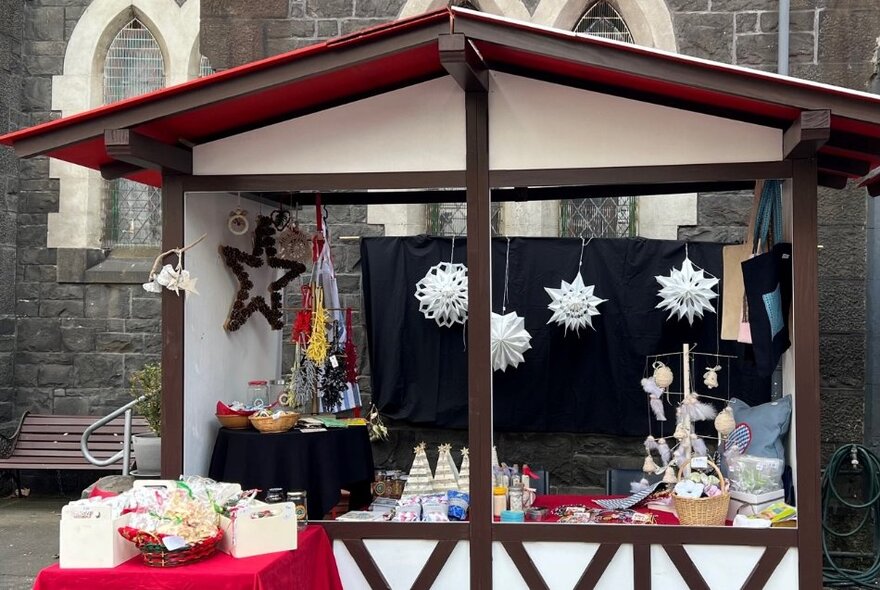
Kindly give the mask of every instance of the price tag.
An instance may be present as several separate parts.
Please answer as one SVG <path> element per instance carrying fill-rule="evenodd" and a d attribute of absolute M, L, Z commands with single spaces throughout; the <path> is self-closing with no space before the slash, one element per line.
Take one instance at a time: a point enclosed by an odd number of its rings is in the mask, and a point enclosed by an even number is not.
<path fill-rule="evenodd" d="M 330 364 L 331 364 L 333 368 L 338 368 L 339 364 L 334 354 L 329 357 Z"/>
<path fill-rule="evenodd" d="M 704 469 L 708 468 L 708 458 L 705 456 L 692 457 L 690 466 L 694 469 Z"/>
<path fill-rule="evenodd" d="M 187 542 L 181 537 L 177 536 L 167 536 L 162 539 L 162 541 L 165 546 L 169 551 L 173 551 L 187 546 Z"/>

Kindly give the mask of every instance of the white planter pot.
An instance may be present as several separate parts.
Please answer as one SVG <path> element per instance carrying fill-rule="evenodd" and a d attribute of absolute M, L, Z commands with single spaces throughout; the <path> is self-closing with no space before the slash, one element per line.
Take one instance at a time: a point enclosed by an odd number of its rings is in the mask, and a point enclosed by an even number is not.
<path fill-rule="evenodd" d="M 138 472 L 144 474 L 160 473 L 161 469 L 161 438 L 153 434 L 140 434 L 132 436 L 133 450 Z"/>

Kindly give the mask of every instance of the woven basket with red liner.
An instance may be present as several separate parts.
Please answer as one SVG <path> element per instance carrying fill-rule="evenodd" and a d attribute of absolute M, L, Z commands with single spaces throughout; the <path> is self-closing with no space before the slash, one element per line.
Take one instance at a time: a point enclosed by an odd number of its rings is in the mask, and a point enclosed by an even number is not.
<path fill-rule="evenodd" d="M 170 550 L 163 544 L 162 539 L 168 535 L 162 534 L 156 534 L 128 527 L 122 527 L 117 530 L 121 536 L 135 545 L 141 552 L 145 564 L 154 567 L 176 567 L 196 562 L 211 556 L 215 551 L 224 534 L 219 527 L 215 535 L 178 549 Z"/>

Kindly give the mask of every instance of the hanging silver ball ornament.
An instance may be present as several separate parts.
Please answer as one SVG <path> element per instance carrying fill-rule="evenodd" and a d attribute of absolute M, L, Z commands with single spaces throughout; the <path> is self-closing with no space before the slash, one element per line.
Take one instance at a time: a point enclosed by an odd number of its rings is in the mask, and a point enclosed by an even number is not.
<path fill-rule="evenodd" d="M 653 377 L 657 386 L 665 389 L 671 385 L 674 378 L 672 370 L 662 362 L 656 360 L 652 366 L 654 369 Z"/>

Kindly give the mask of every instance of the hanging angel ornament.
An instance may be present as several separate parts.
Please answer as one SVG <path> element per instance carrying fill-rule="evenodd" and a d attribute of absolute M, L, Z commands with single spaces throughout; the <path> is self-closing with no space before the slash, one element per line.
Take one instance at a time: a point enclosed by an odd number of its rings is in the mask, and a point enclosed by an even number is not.
<path fill-rule="evenodd" d="M 428 319 L 433 319 L 440 327 L 451 327 L 457 323 L 463 324 L 467 321 L 468 302 L 467 295 L 468 285 L 467 268 L 463 264 L 447 262 L 442 262 L 430 268 L 425 276 L 416 285 L 415 297 L 419 302 L 419 310 Z"/>
<path fill-rule="evenodd" d="M 155 260 L 149 276 L 149 281 L 141 285 L 145 291 L 153 293 L 161 293 L 163 287 L 179 295 L 181 291 L 198 295 L 196 286 L 197 280 L 187 270 L 183 269 L 183 253 L 201 242 L 208 234 L 204 234 L 194 242 L 186 246 L 169 250 L 160 254 Z M 177 254 L 177 265 L 165 264 L 160 270 L 161 261 L 170 254 Z"/>
<path fill-rule="evenodd" d="M 703 268 L 695 267 L 688 257 L 686 248 L 686 255 L 680 269 L 671 269 L 669 276 L 655 276 L 661 288 L 657 295 L 663 300 L 655 306 L 670 312 L 667 320 L 675 316 L 680 320 L 686 318 L 691 326 L 695 317 L 702 318 L 705 311 L 716 312 L 710 301 L 719 295 L 712 289 L 718 284 L 719 280 L 711 275 L 707 276 Z"/>
<path fill-rule="evenodd" d="M 719 387 L 718 378 L 718 373 L 721 369 L 721 365 L 716 365 L 712 367 L 707 367 L 704 373 L 703 377 L 704 385 L 709 389 L 713 389 Z"/>

